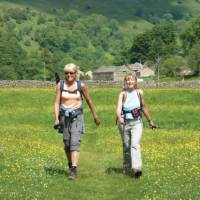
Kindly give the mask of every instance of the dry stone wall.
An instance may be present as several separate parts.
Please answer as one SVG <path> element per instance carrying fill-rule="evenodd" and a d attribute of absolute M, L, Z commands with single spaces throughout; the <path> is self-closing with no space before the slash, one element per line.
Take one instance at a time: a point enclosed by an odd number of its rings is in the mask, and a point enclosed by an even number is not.
<path fill-rule="evenodd" d="M 0 88 L 48 88 L 55 87 L 55 82 L 46 81 L 26 80 L 0 80 Z M 139 83 L 139 87 L 146 88 L 200 88 L 200 80 L 195 80 L 197 81 L 187 81 L 167 82 L 161 82 L 158 84 L 157 82 L 153 81 L 146 81 Z M 123 86 L 123 82 L 115 81 L 84 81 L 85 84 L 89 87 L 117 87 L 115 88 L 121 87 Z"/>

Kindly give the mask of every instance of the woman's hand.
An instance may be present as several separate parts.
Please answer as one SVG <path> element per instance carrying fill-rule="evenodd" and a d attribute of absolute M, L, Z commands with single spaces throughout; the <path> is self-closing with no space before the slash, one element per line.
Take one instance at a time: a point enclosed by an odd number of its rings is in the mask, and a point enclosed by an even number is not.
<path fill-rule="evenodd" d="M 98 116 L 95 116 L 94 119 L 96 125 L 100 125 L 100 120 Z"/>
<path fill-rule="evenodd" d="M 151 120 L 149 120 L 149 126 L 151 129 L 155 128 L 155 125 L 153 121 Z"/>
<path fill-rule="evenodd" d="M 60 123 L 59 119 L 56 119 L 54 124 L 57 125 Z"/>
<path fill-rule="evenodd" d="M 59 120 L 55 120 L 54 129 L 59 129 L 60 128 L 60 124 Z"/>
<path fill-rule="evenodd" d="M 119 123 L 123 125 L 124 123 L 124 118 L 120 117 L 118 119 Z"/>

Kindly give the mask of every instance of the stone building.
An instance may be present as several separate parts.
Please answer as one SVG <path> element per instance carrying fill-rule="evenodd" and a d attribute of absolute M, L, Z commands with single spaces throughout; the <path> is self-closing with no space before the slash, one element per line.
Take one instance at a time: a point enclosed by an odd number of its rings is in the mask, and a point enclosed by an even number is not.
<path fill-rule="evenodd" d="M 99 68 L 94 71 L 93 72 L 93 80 L 97 80 L 112 81 L 123 81 L 125 75 L 130 72 L 135 72 L 137 75 L 137 77 L 143 77 L 154 76 L 154 71 L 147 67 L 139 63 L 135 63 L 127 66 L 123 65 L 124 66 L 104 66 Z"/>

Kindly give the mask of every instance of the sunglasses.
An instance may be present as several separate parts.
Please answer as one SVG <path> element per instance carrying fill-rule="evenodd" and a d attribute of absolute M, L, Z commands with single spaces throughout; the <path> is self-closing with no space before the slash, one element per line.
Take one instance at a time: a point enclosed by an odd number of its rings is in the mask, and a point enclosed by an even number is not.
<path fill-rule="evenodd" d="M 63 72 L 66 74 L 70 74 L 71 75 L 75 74 L 75 72 Z"/>

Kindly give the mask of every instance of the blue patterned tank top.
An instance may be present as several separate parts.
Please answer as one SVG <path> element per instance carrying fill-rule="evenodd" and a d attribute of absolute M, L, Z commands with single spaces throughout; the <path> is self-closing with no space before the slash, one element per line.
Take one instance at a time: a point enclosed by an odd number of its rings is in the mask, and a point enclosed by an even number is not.
<path fill-rule="evenodd" d="M 128 91 L 125 92 L 125 101 L 123 105 L 123 110 L 126 111 L 131 111 L 133 109 L 138 108 L 136 109 L 141 109 L 140 100 L 138 94 L 136 90 L 134 90 L 130 92 Z M 133 117 L 131 113 L 126 113 L 126 119 L 133 119 Z"/>

